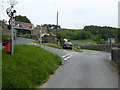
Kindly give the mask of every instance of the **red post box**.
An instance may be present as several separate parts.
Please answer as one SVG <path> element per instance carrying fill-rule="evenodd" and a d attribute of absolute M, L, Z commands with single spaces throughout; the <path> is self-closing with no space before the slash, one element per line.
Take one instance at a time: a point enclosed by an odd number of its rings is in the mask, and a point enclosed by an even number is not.
<path fill-rule="evenodd" d="M 7 53 L 10 53 L 11 51 L 11 39 L 5 39 L 2 44 L 4 47 L 5 45 L 5 49 Z"/>
<path fill-rule="evenodd" d="M 10 47 L 10 42 L 9 42 L 5 44 L 5 48 L 7 53 L 10 53 L 11 52 Z"/>

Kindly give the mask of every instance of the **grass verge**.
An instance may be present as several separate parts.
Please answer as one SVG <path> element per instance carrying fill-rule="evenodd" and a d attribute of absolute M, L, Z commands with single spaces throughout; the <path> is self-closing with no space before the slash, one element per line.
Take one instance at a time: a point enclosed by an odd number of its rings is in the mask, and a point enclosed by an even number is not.
<path fill-rule="evenodd" d="M 42 45 L 53 47 L 55 48 L 62 49 L 62 46 L 56 45 L 58 44 L 48 43 L 42 43 Z"/>
<path fill-rule="evenodd" d="M 94 48 L 83 48 L 81 49 L 91 50 L 100 51 L 104 51 L 102 49 Z"/>
<path fill-rule="evenodd" d="M 63 49 L 62 46 L 56 45 L 58 44 L 48 43 L 42 43 L 42 45 L 43 45 L 56 48 L 61 49 Z M 72 47 L 72 51 L 73 50 L 77 52 L 83 52 L 83 51 L 75 47 Z M 40 43 L 34 42 L 38 44 Z"/>
<path fill-rule="evenodd" d="M 81 49 L 91 50 L 100 51 L 104 51 L 102 49 L 98 48 L 83 48 Z"/>
<path fill-rule="evenodd" d="M 119 71 L 120 71 L 120 66 L 113 61 L 110 61 L 110 64 L 114 67 Z"/>
<path fill-rule="evenodd" d="M 83 51 L 75 47 L 72 47 L 72 51 L 73 50 L 77 52 L 83 52 Z"/>
<path fill-rule="evenodd" d="M 3 72 L 2 73 L 3 77 L 2 82 L 3 88 L 33 88 L 37 87 L 37 86 L 42 84 L 47 81 L 47 80 L 51 74 L 53 74 L 56 69 L 62 64 L 62 62 L 59 56 L 52 53 L 39 47 L 30 45 L 18 45 L 14 46 L 14 55 L 11 55 L 5 52 L 5 49 L 2 50 L 3 55 L 2 64 L 2 68 Z"/>
<path fill-rule="evenodd" d="M 0 89 L 2 90 L 2 50 L 0 50 Z"/>

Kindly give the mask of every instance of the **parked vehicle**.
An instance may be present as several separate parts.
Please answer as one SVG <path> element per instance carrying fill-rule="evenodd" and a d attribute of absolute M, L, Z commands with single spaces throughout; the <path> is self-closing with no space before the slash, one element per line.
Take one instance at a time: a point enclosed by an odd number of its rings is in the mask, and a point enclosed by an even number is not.
<path fill-rule="evenodd" d="M 72 49 L 73 45 L 71 42 L 64 42 L 63 44 L 63 48 L 67 48 Z"/>

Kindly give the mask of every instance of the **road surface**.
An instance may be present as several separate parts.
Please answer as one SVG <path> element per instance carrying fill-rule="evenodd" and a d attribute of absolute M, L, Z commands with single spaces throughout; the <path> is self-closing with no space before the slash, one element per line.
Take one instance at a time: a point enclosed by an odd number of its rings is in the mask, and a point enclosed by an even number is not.
<path fill-rule="evenodd" d="M 63 58 L 64 63 L 62 67 L 56 71 L 56 72 L 48 81 L 48 82 L 43 85 L 43 88 L 118 88 L 118 77 L 117 70 L 109 63 L 111 58 L 109 57 L 111 57 L 110 53 L 98 51 L 86 50 L 84 50 L 84 52 L 79 53 L 72 51 L 65 50 L 61 50 L 45 46 L 42 46 L 42 48 L 44 48 L 50 51 L 59 55 Z M 33 45 L 32 41 L 28 39 L 29 40 L 25 39 L 19 38 L 18 37 L 23 45 L 23 42 L 27 44 L 31 44 Z M 17 41 L 19 41 L 18 39 Z"/>
<path fill-rule="evenodd" d="M 109 61 L 110 59 L 110 54 L 108 53 L 98 51 L 84 50 L 84 52 L 82 53 L 78 53 L 67 60 L 67 62 L 57 71 L 43 87 L 44 88 L 118 88 L 118 75 L 116 69 L 110 65 Z"/>

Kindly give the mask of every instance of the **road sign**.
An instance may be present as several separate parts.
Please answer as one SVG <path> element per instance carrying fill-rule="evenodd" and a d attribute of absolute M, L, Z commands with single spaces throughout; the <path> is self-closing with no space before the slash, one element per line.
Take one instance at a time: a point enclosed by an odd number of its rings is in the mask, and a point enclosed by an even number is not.
<path fill-rule="evenodd" d="M 6 13 L 7 13 L 9 17 L 11 17 L 12 7 L 8 8 L 7 7 Z"/>
<path fill-rule="evenodd" d="M 113 44 L 115 43 L 115 38 L 108 38 L 108 43 Z"/>
<path fill-rule="evenodd" d="M 9 7 L 11 8 L 7 8 L 6 12 L 9 17 L 14 17 L 16 14 L 16 10 L 13 9 L 13 6 Z"/>
<path fill-rule="evenodd" d="M 10 26 L 11 25 L 14 24 L 16 20 L 14 19 L 16 18 L 11 17 L 8 22 Z"/>
<path fill-rule="evenodd" d="M 76 41 L 77 45 L 79 42 L 80 41 Z"/>
<path fill-rule="evenodd" d="M 33 24 L 29 23 L 19 22 L 15 22 L 14 24 L 14 28 L 17 29 L 24 29 L 29 30 L 33 30 L 34 27 Z"/>

